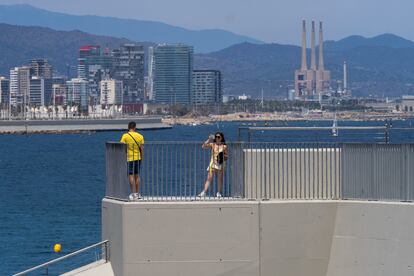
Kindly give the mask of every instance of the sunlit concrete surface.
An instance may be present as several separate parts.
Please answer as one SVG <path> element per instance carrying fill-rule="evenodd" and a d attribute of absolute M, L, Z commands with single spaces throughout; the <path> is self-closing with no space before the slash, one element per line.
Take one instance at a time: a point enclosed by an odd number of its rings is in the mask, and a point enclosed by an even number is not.
<path fill-rule="evenodd" d="M 112 269 L 111 263 L 107 262 L 107 263 L 103 260 L 82 267 L 70 272 L 61 275 L 66 276 L 75 276 L 73 275 L 80 276 L 115 276 L 115 275 Z"/>
<path fill-rule="evenodd" d="M 124 202 L 104 198 L 102 207 L 103 225 L 103 240 L 109 239 L 110 259 L 115 275 L 264 275 L 299 275 L 314 276 L 329 275 L 413 275 L 414 261 L 414 223 L 411 219 L 414 215 L 414 204 L 355 201 L 316 200 L 224 201 L 152 202 Z"/>

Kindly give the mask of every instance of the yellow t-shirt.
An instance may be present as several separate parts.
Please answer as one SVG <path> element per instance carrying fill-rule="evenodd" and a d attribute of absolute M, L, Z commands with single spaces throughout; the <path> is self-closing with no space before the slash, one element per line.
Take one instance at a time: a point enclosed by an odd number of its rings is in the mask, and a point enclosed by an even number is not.
<path fill-rule="evenodd" d="M 144 137 L 140 134 L 136 132 L 130 132 L 123 134 L 123 135 L 120 141 L 122 143 L 123 143 L 127 144 L 128 160 L 128 161 L 132 161 L 141 160 L 141 157 L 140 148 L 144 143 Z M 131 135 L 132 136 L 134 137 L 132 139 Z"/>

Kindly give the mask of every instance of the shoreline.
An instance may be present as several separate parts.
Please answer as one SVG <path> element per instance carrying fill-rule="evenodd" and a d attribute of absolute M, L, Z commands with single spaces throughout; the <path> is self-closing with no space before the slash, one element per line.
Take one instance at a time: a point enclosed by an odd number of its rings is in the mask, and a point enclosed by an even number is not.
<path fill-rule="evenodd" d="M 270 122 L 275 121 L 332 121 L 335 119 L 343 121 L 374 121 L 397 120 L 404 120 L 414 118 L 414 115 L 401 113 L 397 114 L 372 113 L 346 112 L 340 112 L 336 113 L 309 114 L 295 113 L 259 113 L 255 114 L 247 113 L 236 113 L 224 115 L 215 115 L 207 116 L 189 117 L 163 118 L 162 122 L 169 125 L 202 125 L 215 123 L 219 121 L 228 122 L 243 122 L 266 121 Z"/>

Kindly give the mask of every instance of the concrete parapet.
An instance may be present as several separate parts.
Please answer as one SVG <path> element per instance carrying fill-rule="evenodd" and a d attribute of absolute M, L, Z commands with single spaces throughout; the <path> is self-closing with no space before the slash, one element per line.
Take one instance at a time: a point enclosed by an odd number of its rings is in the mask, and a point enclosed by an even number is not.
<path fill-rule="evenodd" d="M 179 203 L 175 202 L 165 203 L 131 203 L 105 199 L 103 203 L 103 236 L 110 238 L 110 258 L 116 275 L 241 275 L 258 275 L 259 261 L 259 223 L 258 202 L 195 202 Z M 116 215 L 112 209 L 116 209 Z"/>
<path fill-rule="evenodd" d="M 305 201 L 226 201 L 208 202 L 204 201 L 184 202 L 125 202 L 108 199 L 103 199 L 103 239 L 110 240 L 110 259 L 115 275 L 245 275 L 253 276 L 294 275 L 318 276 L 357 275 L 413 275 L 414 269 L 414 222 L 410 219 L 414 214 L 414 204 L 353 201 Z"/>

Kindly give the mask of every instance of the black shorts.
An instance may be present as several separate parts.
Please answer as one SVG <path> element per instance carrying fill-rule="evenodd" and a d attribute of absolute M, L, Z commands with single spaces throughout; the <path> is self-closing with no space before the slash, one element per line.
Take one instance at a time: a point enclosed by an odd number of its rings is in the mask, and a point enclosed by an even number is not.
<path fill-rule="evenodd" d="M 131 175 L 138 175 L 140 172 L 141 164 L 141 160 L 135 160 L 137 161 L 132 161 L 128 162 L 128 174 Z"/>

